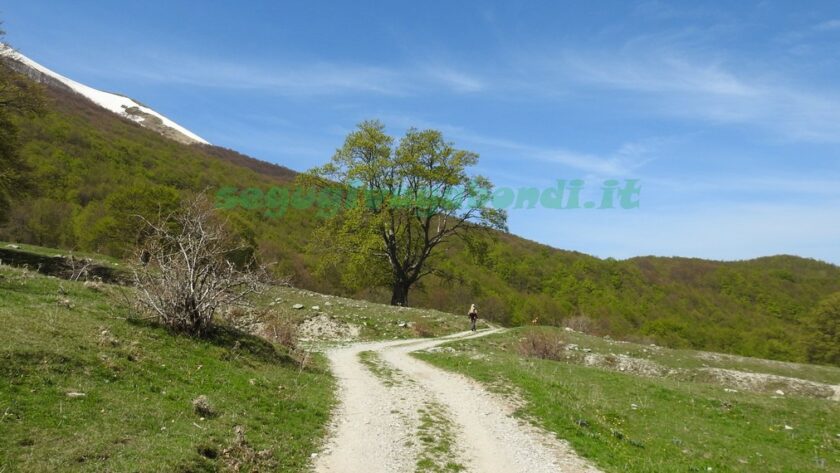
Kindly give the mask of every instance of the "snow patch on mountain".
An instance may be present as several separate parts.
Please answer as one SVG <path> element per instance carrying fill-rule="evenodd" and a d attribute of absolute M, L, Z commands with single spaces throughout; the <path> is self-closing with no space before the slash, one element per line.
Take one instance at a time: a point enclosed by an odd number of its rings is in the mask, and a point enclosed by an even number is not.
<path fill-rule="evenodd" d="M 143 126 L 153 129 L 166 136 L 180 142 L 209 144 L 209 142 L 166 117 L 130 98 L 115 94 L 98 90 L 63 76 L 43 66 L 4 44 L 0 44 L 0 56 L 14 60 L 30 69 L 49 77 L 55 80 L 100 106 L 112 112 L 136 122 Z"/>

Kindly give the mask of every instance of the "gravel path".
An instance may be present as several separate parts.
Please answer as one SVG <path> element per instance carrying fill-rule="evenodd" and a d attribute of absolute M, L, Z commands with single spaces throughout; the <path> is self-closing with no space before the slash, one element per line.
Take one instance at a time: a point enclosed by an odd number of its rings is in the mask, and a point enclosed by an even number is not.
<path fill-rule="evenodd" d="M 339 381 L 340 404 L 333 423 L 332 436 L 321 455 L 314 461 L 317 473 L 360 473 L 436 471 L 435 467 L 418 468 L 418 458 L 429 459 L 429 437 L 437 439 L 450 436 L 452 441 L 444 459 L 430 459 L 439 468 L 447 463 L 463 466 L 467 472 L 484 473 L 517 473 L 598 472 L 590 464 L 576 455 L 567 443 L 546 432 L 512 416 L 513 408 L 509 402 L 466 377 L 436 368 L 411 356 L 411 352 L 428 349 L 451 340 L 485 336 L 498 330 L 489 330 L 476 333 L 466 332 L 431 340 L 427 339 L 355 344 L 327 352 L 333 370 Z M 388 376 L 376 375 L 360 361 L 359 352 L 371 351 L 377 354 Z M 428 435 L 428 422 L 424 425 L 419 410 L 431 407 L 435 405 L 435 434 Z M 424 427 L 426 435 L 419 435 Z"/>

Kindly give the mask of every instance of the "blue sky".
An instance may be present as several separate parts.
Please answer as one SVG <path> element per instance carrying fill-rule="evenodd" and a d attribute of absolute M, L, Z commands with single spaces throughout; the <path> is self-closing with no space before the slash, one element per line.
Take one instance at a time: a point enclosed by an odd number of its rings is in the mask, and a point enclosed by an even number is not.
<path fill-rule="evenodd" d="M 482 155 L 478 171 L 500 186 L 550 187 L 558 179 L 585 179 L 589 189 L 609 178 L 642 180 L 641 207 L 633 210 L 510 210 L 510 231 L 553 246 L 608 257 L 624 258 L 640 255 L 691 256 L 727 260 L 788 253 L 840 263 L 840 6 L 835 2 L 477 2 L 283 2 L 157 1 L 133 2 L 5 0 L 0 8 L 10 42 L 31 58 L 86 85 L 135 97 L 216 144 L 302 171 L 325 162 L 358 121 L 379 117 L 396 136 L 410 126 L 438 128 L 457 145 Z"/>

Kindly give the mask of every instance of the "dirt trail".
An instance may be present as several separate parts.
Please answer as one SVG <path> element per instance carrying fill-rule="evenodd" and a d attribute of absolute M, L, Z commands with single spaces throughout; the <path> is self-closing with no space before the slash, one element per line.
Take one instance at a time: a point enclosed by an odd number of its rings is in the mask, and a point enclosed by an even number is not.
<path fill-rule="evenodd" d="M 411 352 L 427 349 L 448 341 L 489 335 L 497 329 L 474 333 L 466 332 L 442 338 L 357 344 L 332 350 L 327 353 L 339 382 L 340 405 L 333 423 L 333 434 L 324 451 L 314 462 L 317 473 L 378 473 L 428 471 L 446 471 L 446 467 L 463 467 L 465 471 L 479 473 L 517 473 L 598 472 L 595 468 L 575 454 L 569 445 L 550 434 L 512 416 L 513 408 L 509 402 L 466 377 L 436 368 L 411 356 Z M 366 366 L 358 357 L 361 352 L 374 352 L 366 359 L 375 367 Z M 424 467 L 418 469 L 418 460 L 422 460 Z"/>

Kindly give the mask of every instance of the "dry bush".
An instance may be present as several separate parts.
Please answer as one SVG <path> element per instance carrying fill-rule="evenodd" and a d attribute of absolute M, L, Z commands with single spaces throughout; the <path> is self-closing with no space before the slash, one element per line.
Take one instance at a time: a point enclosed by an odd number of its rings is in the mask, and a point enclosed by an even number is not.
<path fill-rule="evenodd" d="M 262 325 L 261 334 L 262 337 L 287 348 L 293 352 L 298 350 L 299 333 L 299 328 L 297 323 L 291 319 L 275 316 L 266 319 Z"/>
<path fill-rule="evenodd" d="M 214 417 L 218 414 L 210 401 L 207 396 L 201 395 L 192 401 L 192 405 L 195 413 L 201 416 L 206 418 L 210 418 Z"/>
<path fill-rule="evenodd" d="M 563 321 L 564 326 L 568 327 L 578 332 L 587 333 L 592 333 L 593 329 L 595 325 L 594 321 L 590 317 L 583 315 L 579 315 L 568 318 Z"/>
<path fill-rule="evenodd" d="M 518 348 L 519 354 L 525 357 L 529 357 L 553 360 L 561 360 L 565 358 L 565 347 L 566 343 L 561 334 L 553 331 L 541 330 L 530 330 L 525 332 L 520 340 Z"/>
<path fill-rule="evenodd" d="M 224 467 L 224 471 L 231 471 L 235 472 L 246 471 L 254 472 L 267 471 L 274 471 L 277 467 L 277 463 L 272 451 L 267 449 L 260 451 L 255 450 L 245 439 L 245 429 L 241 426 L 234 426 L 234 438 L 230 446 L 221 452 L 221 459 Z"/>
<path fill-rule="evenodd" d="M 137 252 L 137 261 L 133 273 L 140 307 L 170 328 L 199 336 L 209 328 L 217 309 L 245 304 L 247 296 L 260 290 L 264 271 L 251 260 L 248 264 L 237 266 L 230 260 L 232 255 L 241 254 L 246 247 L 236 244 L 236 240 L 217 217 L 211 204 L 203 195 L 185 202 L 179 210 L 155 223 L 145 220 L 147 237 Z"/>
<path fill-rule="evenodd" d="M 427 338 L 434 337 L 435 335 L 432 328 L 427 322 L 423 321 L 418 321 L 412 324 L 412 328 L 416 335 L 421 338 Z"/>

